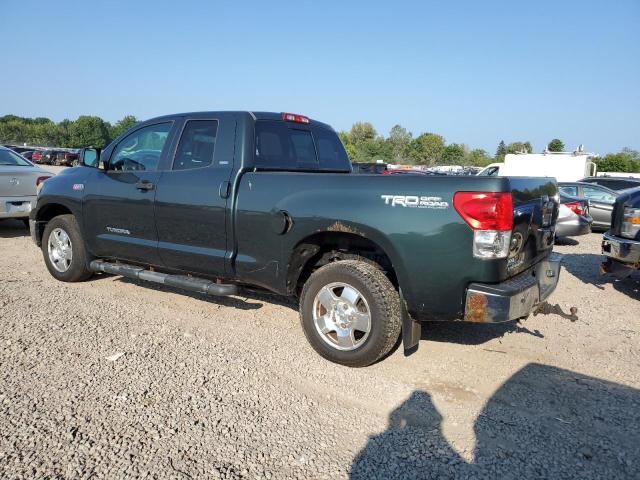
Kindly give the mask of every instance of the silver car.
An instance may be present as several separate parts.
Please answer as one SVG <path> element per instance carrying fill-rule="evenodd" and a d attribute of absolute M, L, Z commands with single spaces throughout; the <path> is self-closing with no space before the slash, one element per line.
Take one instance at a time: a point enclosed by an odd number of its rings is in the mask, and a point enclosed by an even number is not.
<path fill-rule="evenodd" d="M 0 220 L 8 218 L 21 219 L 28 225 L 28 217 L 30 212 L 35 206 L 37 198 L 37 186 L 54 174 L 35 165 L 20 155 L 7 148 L 0 146 Z"/>

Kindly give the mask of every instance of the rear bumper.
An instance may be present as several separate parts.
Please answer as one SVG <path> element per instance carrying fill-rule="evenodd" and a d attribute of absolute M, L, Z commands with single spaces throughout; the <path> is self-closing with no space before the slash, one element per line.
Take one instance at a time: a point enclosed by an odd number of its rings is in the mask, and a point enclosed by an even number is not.
<path fill-rule="evenodd" d="M 591 233 L 592 221 L 588 218 L 581 216 L 575 216 L 577 217 L 572 219 L 559 221 L 556 225 L 556 236 L 561 237 L 568 237 L 584 235 Z"/>
<path fill-rule="evenodd" d="M 606 232 L 603 237 L 602 246 L 602 252 L 607 258 L 607 262 L 603 263 L 602 270 L 608 273 L 614 273 L 615 268 L 612 266 L 612 262 L 623 264 L 623 268 L 640 269 L 640 242 L 635 240 L 618 237 L 613 235 L 609 232 Z"/>
<path fill-rule="evenodd" d="M 548 298 L 556 288 L 559 277 L 562 256 L 553 252 L 549 257 L 526 271 L 504 282 L 497 284 L 487 284 L 473 283 L 469 285 L 466 295 L 464 320 L 469 322 L 492 323 L 514 320 L 524 317 L 532 313 L 536 306 Z"/>
<path fill-rule="evenodd" d="M 21 197 L 0 197 L 0 218 L 25 218 L 29 217 L 30 211 L 36 207 L 37 196 L 23 196 Z"/>

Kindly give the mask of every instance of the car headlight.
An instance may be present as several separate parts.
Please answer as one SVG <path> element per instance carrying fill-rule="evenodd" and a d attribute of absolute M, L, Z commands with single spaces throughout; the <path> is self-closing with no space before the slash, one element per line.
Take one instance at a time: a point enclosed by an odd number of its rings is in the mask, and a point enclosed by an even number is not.
<path fill-rule="evenodd" d="M 621 231 L 621 236 L 629 238 L 635 238 L 640 230 L 640 208 L 629 207 L 625 207 L 623 213 L 623 221 Z"/>

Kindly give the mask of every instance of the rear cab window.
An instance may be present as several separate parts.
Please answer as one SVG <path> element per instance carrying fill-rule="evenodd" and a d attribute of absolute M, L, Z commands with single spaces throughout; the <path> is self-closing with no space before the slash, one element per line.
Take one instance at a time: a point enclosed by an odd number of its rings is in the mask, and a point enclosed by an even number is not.
<path fill-rule="evenodd" d="M 321 125 L 307 125 L 275 120 L 258 120 L 255 125 L 255 167 L 259 169 L 278 170 L 323 171 L 330 171 L 351 172 L 351 167 L 350 161 L 339 138 L 335 132 Z"/>

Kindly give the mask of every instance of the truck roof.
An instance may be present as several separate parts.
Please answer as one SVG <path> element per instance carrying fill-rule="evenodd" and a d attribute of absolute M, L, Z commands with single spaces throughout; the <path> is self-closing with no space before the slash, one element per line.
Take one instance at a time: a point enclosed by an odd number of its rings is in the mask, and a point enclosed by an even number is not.
<path fill-rule="evenodd" d="M 140 123 L 146 123 L 151 121 L 166 120 L 184 117 L 211 116 L 219 114 L 230 115 L 248 115 L 257 120 L 282 120 L 282 112 L 247 111 L 198 111 L 194 112 L 186 112 L 166 115 L 155 117 L 145 120 Z M 331 126 L 323 122 L 308 117 L 313 124 L 322 126 L 328 129 L 333 130 Z"/>

